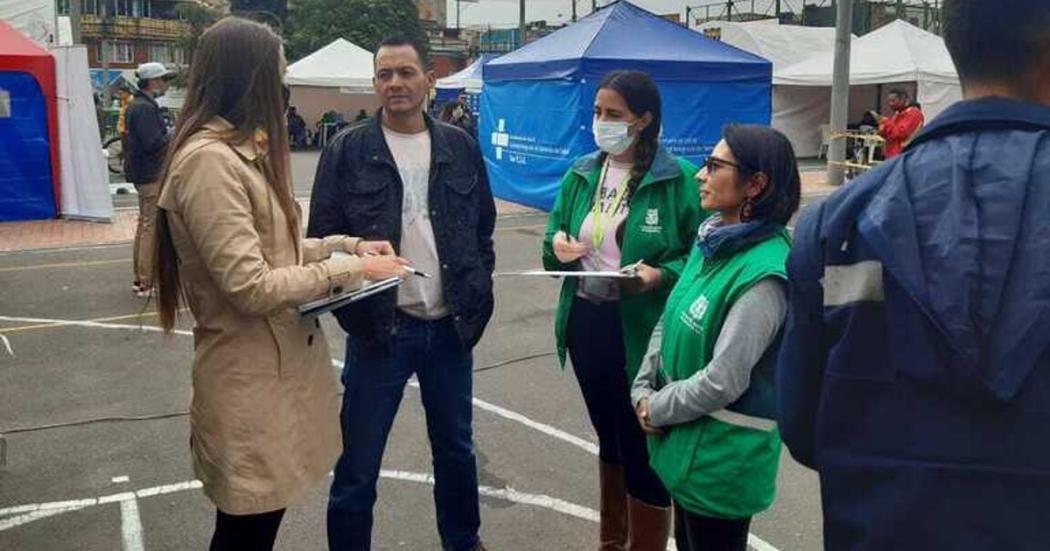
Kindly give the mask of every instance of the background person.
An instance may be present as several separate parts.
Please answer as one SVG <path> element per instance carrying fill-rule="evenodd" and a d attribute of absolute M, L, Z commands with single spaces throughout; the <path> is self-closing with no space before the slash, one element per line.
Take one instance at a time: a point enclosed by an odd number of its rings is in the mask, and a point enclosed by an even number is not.
<path fill-rule="evenodd" d="M 227 17 L 203 33 L 192 63 L 185 105 L 162 183 L 157 254 L 159 311 L 163 328 L 172 331 L 180 302 L 185 301 L 195 317 L 195 354 L 192 377 L 191 443 L 194 471 L 217 510 L 211 551 L 254 551 L 271 549 L 286 507 L 327 474 L 340 450 L 338 430 L 338 389 L 330 364 L 329 349 L 318 321 L 300 322 L 295 306 L 358 285 L 361 280 L 402 274 L 401 261 L 394 256 L 329 258 L 332 251 L 392 253 L 390 245 L 341 236 L 300 241 L 300 212 L 287 177 L 289 159 L 281 87 L 284 64 L 281 39 L 263 24 Z"/>
<path fill-rule="evenodd" d="M 819 205 L 809 208 L 798 223 L 789 264 L 790 308 L 778 374 L 781 431 L 794 458 L 820 472 L 826 549 L 875 550 L 900 549 L 1047 549 L 1050 491 L 1050 301 L 1050 241 L 1045 214 L 1050 210 L 1050 3 L 1040 0 L 947 0 L 943 7 L 944 40 L 959 72 L 965 98 L 933 120 L 900 157 L 858 178 Z"/>
<path fill-rule="evenodd" d="M 318 169 L 311 205 L 309 236 L 348 233 L 390 240 L 405 259 L 432 277 L 411 277 L 395 292 L 385 293 L 335 312 L 347 334 L 342 421 L 344 451 L 335 468 L 328 509 L 329 546 L 335 551 L 370 549 L 376 488 L 386 442 L 409 377 L 418 377 L 434 465 L 434 498 L 442 549 L 450 551 L 481 550 L 477 468 L 473 440 L 473 348 L 480 339 L 493 311 L 492 277 L 495 261 L 492 236 L 497 215 L 481 153 L 476 142 L 462 130 L 432 120 L 422 109 L 436 80 L 420 43 L 400 36 L 383 40 L 376 49 L 374 87 L 383 107 L 376 116 L 341 133 L 324 151 Z"/>
<path fill-rule="evenodd" d="M 167 91 L 173 73 L 160 63 L 151 62 L 140 65 L 136 71 L 138 89 L 125 113 L 126 131 L 123 142 L 125 178 L 135 186 L 138 197 L 139 213 L 133 248 L 133 260 L 134 268 L 133 291 L 140 297 L 148 296 L 153 288 L 153 258 L 155 225 L 160 172 L 167 152 L 170 136 L 160 108 L 156 101 Z"/>
<path fill-rule="evenodd" d="M 898 88 L 890 91 L 888 95 L 888 104 L 893 113 L 890 117 L 881 116 L 878 120 L 878 133 L 886 140 L 885 151 L 885 158 L 888 160 L 900 155 L 904 148 L 922 129 L 925 119 L 920 107 L 911 101 L 906 91 Z"/>
<path fill-rule="evenodd" d="M 799 206 L 801 182 L 791 142 L 774 129 L 756 126 L 729 126 L 698 176 L 701 206 L 714 214 L 701 225 L 696 246 L 669 299 L 661 321 L 654 331 L 631 393 L 640 425 L 648 434 L 653 468 L 670 490 L 675 502 L 675 538 L 680 551 L 746 551 L 751 517 L 772 505 L 781 447 L 775 420 L 774 368 L 779 336 L 787 308 L 785 264 L 791 241 L 785 226 Z"/>
<path fill-rule="evenodd" d="M 304 118 L 298 112 L 296 106 L 290 106 L 287 112 L 287 123 L 292 149 L 301 149 L 306 147 L 306 142 L 307 126 Z"/>
<path fill-rule="evenodd" d="M 665 550 L 670 530 L 670 496 L 649 466 L 644 435 L 636 422 L 629 396 L 629 380 L 633 380 L 650 334 L 659 317 L 668 294 L 684 266 L 701 217 L 692 181 L 697 169 L 686 160 L 676 158 L 658 144 L 663 110 L 658 88 L 644 72 L 618 71 L 608 74 L 601 83 L 595 100 L 593 130 L 599 151 L 579 158 L 562 181 L 560 191 L 549 217 L 542 252 L 544 267 L 549 270 L 615 270 L 639 262 L 637 280 L 564 278 L 555 326 L 559 357 L 563 365 L 568 352 L 599 442 L 599 473 L 601 492 L 601 549 Z"/>

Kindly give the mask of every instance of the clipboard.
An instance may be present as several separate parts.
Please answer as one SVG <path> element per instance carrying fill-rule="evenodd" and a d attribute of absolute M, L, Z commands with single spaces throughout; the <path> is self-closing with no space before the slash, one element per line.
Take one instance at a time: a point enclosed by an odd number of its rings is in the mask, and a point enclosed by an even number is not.
<path fill-rule="evenodd" d="M 629 279 L 639 277 L 635 274 L 616 271 L 597 271 L 593 272 L 581 271 L 556 271 L 534 270 L 524 270 L 526 271 L 499 272 L 494 275 L 498 277 L 529 276 L 543 276 L 555 278 L 569 277 L 584 278 L 600 278 L 623 279 Z"/>
<path fill-rule="evenodd" d="M 301 305 L 297 308 L 300 319 L 305 320 L 316 318 L 322 314 L 397 287 L 401 284 L 401 279 L 397 277 L 391 277 L 381 280 L 370 282 L 356 290 L 335 295 L 309 302 Z"/>
<path fill-rule="evenodd" d="M 643 262 L 640 261 L 624 267 L 617 271 L 558 271 L 532 270 L 501 272 L 495 274 L 496 277 L 520 276 L 543 276 L 555 278 L 569 277 L 586 278 L 632 279 L 638 277 L 637 268 Z"/>

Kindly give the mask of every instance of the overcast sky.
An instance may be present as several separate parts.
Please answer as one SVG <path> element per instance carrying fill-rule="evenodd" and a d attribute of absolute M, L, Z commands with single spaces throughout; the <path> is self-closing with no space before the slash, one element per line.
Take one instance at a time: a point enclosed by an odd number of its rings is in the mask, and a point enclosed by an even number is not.
<path fill-rule="evenodd" d="M 461 25 L 491 25 L 495 27 L 515 26 L 518 21 L 518 0 L 482 0 L 476 3 L 460 2 Z M 528 21 L 545 20 L 551 23 L 567 22 L 571 17 L 571 0 L 526 0 L 526 17 Z M 683 17 L 686 5 L 694 6 L 714 3 L 718 0 L 633 0 L 635 4 L 659 14 L 676 13 Z M 775 0 L 755 0 L 755 11 L 762 13 L 773 13 L 771 7 Z M 578 17 L 583 17 L 591 12 L 592 0 L 577 0 Z M 456 19 L 456 0 L 448 0 L 448 25 L 454 28 Z M 737 10 L 751 10 L 751 0 L 735 0 Z M 801 8 L 802 0 L 782 0 L 782 7 Z M 599 5 L 609 4 L 611 0 L 599 0 Z M 819 0 L 807 0 L 808 4 L 819 3 Z"/>

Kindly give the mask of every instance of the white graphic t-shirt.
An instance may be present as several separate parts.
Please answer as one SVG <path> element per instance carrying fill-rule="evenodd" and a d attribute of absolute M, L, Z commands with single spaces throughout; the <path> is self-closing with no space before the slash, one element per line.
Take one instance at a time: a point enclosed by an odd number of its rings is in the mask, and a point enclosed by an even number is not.
<path fill-rule="evenodd" d="M 402 218 L 402 231 L 399 255 L 408 261 L 412 267 L 429 274 L 431 279 L 408 274 L 398 291 L 398 308 L 410 316 L 431 320 L 448 316 L 449 310 L 444 296 L 439 259 L 430 216 L 428 199 L 431 153 L 431 139 L 429 131 L 412 134 L 402 134 L 383 127 L 384 136 L 397 166 L 403 185 Z"/>

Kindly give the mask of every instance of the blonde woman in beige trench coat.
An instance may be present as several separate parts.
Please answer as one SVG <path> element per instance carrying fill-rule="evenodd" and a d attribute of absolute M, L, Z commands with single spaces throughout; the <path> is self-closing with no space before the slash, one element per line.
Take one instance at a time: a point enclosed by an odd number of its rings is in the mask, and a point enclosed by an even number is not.
<path fill-rule="evenodd" d="M 271 550 L 285 508 L 331 470 L 340 450 L 338 387 L 324 335 L 317 321 L 300 322 L 295 306 L 361 284 L 362 279 L 403 275 L 402 263 L 387 242 L 369 242 L 346 236 L 301 240 L 301 212 L 292 195 L 288 175 L 288 152 L 281 79 L 285 64 L 280 39 L 266 26 L 238 18 L 226 18 L 202 34 L 191 68 L 186 100 L 165 169 L 159 205 L 157 259 L 159 306 L 163 328 L 172 330 L 180 301 L 189 306 L 195 321 L 191 416 L 191 453 L 195 472 L 218 510 L 211 550 Z M 337 250 L 351 255 L 331 256 Z"/>

